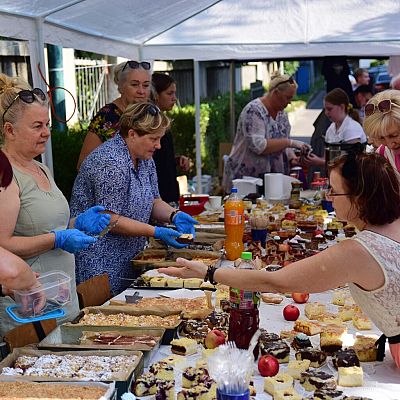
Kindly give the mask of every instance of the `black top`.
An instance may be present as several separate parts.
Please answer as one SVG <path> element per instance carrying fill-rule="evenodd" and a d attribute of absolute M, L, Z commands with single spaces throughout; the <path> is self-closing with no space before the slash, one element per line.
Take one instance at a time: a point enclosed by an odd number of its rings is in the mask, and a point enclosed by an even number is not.
<path fill-rule="evenodd" d="M 167 131 L 161 140 L 161 148 L 154 153 L 153 158 L 156 166 L 160 196 L 165 202 L 179 202 L 179 186 L 177 180 L 176 181 L 177 173 L 176 162 L 172 135 L 170 131 Z"/>

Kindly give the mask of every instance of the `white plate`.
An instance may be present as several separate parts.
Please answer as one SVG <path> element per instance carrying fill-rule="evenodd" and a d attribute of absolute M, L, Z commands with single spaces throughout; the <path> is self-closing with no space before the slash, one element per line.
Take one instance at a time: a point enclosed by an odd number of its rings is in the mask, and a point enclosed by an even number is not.
<path fill-rule="evenodd" d="M 209 211 L 213 211 L 215 212 L 219 211 L 223 211 L 223 207 L 222 205 L 216 208 L 211 207 L 210 203 L 208 202 L 207 201 L 204 205 L 205 210 Z"/>

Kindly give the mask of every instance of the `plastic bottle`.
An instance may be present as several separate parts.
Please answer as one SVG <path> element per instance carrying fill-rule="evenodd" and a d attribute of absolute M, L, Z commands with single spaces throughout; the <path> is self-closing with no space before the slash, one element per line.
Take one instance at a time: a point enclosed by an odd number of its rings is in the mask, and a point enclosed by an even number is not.
<path fill-rule="evenodd" d="M 244 215 L 244 204 L 237 192 L 237 188 L 232 188 L 231 194 L 224 204 L 224 221 L 226 237 L 225 244 L 226 255 L 227 259 L 233 261 L 240 257 L 244 247 L 243 243 L 244 223 L 245 222 Z"/>
<path fill-rule="evenodd" d="M 230 287 L 230 303 L 231 307 L 230 314 L 229 330 L 228 334 L 229 340 L 235 342 L 237 347 L 243 349 L 248 349 L 249 343 L 254 334 L 259 327 L 259 310 L 260 296 L 258 292 L 247 291 Z M 242 260 L 238 268 L 241 269 L 255 269 L 252 260 L 252 252 L 242 252 L 241 256 Z"/>

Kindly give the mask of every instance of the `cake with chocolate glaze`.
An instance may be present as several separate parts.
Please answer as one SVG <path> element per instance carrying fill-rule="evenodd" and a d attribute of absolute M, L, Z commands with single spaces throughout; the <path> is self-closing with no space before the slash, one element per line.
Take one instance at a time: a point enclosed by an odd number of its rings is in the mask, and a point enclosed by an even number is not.
<path fill-rule="evenodd" d="M 306 349 L 301 349 L 295 353 L 295 358 L 298 360 L 306 360 L 304 359 L 310 360 L 310 367 L 317 368 L 321 366 L 325 363 L 327 358 L 327 354 L 324 352 L 318 349 L 314 348 L 308 348 Z"/>
<path fill-rule="evenodd" d="M 312 346 L 311 342 L 309 338 L 306 334 L 302 333 L 298 333 L 294 338 L 291 344 L 292 347 L 296 350 L 307 348 Z"/>
<path fill-rule="evenodd" d="M 301 373 L 300 380 L 301 385 L 308 391 L 311 391 L 319 389 L 336 389 L 337 385 L 336 378 L 332 375 L 320 370 L 311 370 L 313 371 L 308 371 Z"/>
<path fill-rule="evenodd" d="M 332 361 L 335 368 L 337 369 L 340 367 L 345 367 L 360 366 L 360 361 L 354 349 L 343 349 L 345 350 L 340 350 L 334 353 L 332 357 Z"/>
<path fill-rule="evenodd" d="M 274 356 L 280 364 L 282 363 L 286 363 L 289 361 L 290 349 L 288 345 L 285 341 L 281 340 L 275 341 L 263 341 L 259 343 L 259 347 L 261 355 L 266 355 L 266 354 Z"/>

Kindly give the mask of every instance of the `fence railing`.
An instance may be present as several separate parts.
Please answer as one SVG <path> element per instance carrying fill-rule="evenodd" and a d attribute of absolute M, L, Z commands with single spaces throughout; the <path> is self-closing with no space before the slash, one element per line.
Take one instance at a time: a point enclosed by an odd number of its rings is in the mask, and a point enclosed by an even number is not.
<path fill-rule="evenodd" d="M 107 103 L 108 83 L 107 76 L 109 72 L 109 65 L 103 60 L 75 59 L 76 88 L 77 92 L 77 102 L 78 116 L 81 123 L 88 123 L 96 112 Z"/>

